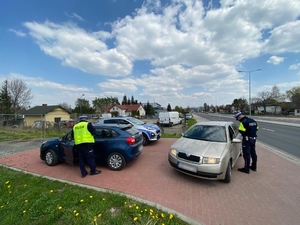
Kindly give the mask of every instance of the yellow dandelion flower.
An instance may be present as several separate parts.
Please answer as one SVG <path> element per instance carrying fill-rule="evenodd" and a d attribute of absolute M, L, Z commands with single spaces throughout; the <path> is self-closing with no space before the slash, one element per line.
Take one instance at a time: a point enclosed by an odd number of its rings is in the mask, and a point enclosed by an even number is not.
<path fill-rule="evenodd" d="M 29 200 L 25 200 L 25 203 L 29 202 L 27 201 Z"/>
<path fill-rule="evenodd" d="M 133 208 L 132 207 L 130 204 L 129 208 Z"/>
<path fill-rule="evenodd" d="M 151 212 L 148 214 L 152 215 L 154 213 Z"/>
<path fill-rule="evenodd" d="M 74 215 L 77 211 L 78 210 L 73 210 Z"/>
<path fill-rule="evenodd" d="M 3 204 L 2 206 L 1 204 L 1 208 L 4 208 Z"/>
<path fill-rule="evenodd" d="M 88 197 L 90 197 L 92 200 L 93 196 L 92 195 Z"/>
<path fill-rule="evenodd" d="M 138 214 L 139 217 L 141 217 L 141 214 Z"/>
<path fill-rule="evenodd" d="M 78 217 L 79 215 L 79 213 L 76 213 L 75 216 Z"/>
<path fill-rule="evenodd" d="M 6 181 L 5 183 L 6 185 L 10 183 L 10 181 Z"/>
<path fill-rule="evenodd" d="M 10 188 L 11 186 L 12 185 L 8 185 L 7 188 Z"/>
<path fill-rule="evenodd" d="M 139 208 L 139 206 L 136 206 L 137 211 Z"/>
<path fill-rule="evenodd" d="M 124 202 L 125 206 L 127 203 L 128 202 Z"/>
<path fill-rule="evenodd" d="M 169 217 L 169 219 L 172 219 L 173 218 L 173 214 L 170 214 Z"/>
<path fill-rule="evenodd" d="M 154 216 L 150 216 L 154 219 L 156 217 Z"/>
<path fill-rule="evenodd" d="M 95 223 L 97 221 L 97 217 L 94 217 L 93 220 Z"/>
<path fill-rule="evenodd" d="M 61 210 L 62 208 L 62 206 L 58 206 L 58 210 Z"/>
<path fill-rule="evenodd" d="M 50 193 L 53 193 L 53 190 L 50 190 Z"/>
<path fill-rule="evenodd" d="M 153 209 L 150 209 L 150 212 L 153 212 Z"/>
<path fill-rule="evenodd" d="M 26 210 L 23 210 L 23 213 L 26 213 Z"/>
<path fill-rule="evenodd" d="M 98 214 L 98 217 L 101 217 L 102 215 L 103 214 Z"/>
<path fill-rule="evenodd" d="M 26 185 L 28 184 L 24 184 L 24 187 L 28 186 Z"/>
<path fill-rule="evenodd" d="M 9 195 L 10 194 L 13 192 L 9 191 Z"/>
<path fill-rule="evenodd" d="M 83 200 L 82 198 L 80 201 L 81 203 L 85 201 Z"/>
<path fill-rule="evenodd" d="M 147 212 L 147 209 L 144 209 L 145 212 Z"/>
<path fill-rule="evenodd" d="M 133 220 L 136 221 L 139 219 L 136 217 L 135 216 Z"/>
<path fill-rule="evenodd" d="M 161 217 L 164 218 L 164 214 L 162 212 Z"/>
<path fill-rule="evenodd" d="M 103 201 L 107 199 L 103 198 L 102 201 L 103 199 Z"/>

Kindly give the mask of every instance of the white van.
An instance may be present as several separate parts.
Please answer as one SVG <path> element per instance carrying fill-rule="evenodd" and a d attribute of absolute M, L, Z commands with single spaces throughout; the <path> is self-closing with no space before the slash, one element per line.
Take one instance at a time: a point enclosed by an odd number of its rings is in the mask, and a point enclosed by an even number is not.
<path fill-rule="evenodd" d="M 172 111 L 170 112 L 159 112 L 158 119 L 157 123 L 163 125 L 172 126 L 177 124 L 181 124 L 182 123 L 182 119 L 179 117 L 179 113 L 176 111 Z"/>

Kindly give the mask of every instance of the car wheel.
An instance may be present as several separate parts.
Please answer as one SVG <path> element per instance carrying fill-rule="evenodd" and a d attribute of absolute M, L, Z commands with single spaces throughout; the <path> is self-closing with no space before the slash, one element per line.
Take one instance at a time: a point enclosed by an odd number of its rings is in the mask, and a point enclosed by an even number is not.
<path fill-rule="evenodd" d="M 147 145 L 149 141 L 148 142 L 148 138 L 146 134 L 143 134 L 143 145 L 146 146 Z"/>
<path fill-rule="evenodd" d="M 47 150 L 45 156 L 45 160 L 47 165 L 52 166 L 54 166 L 58 164 L 58 157 L 55 151 L 50 149 L 51 150 Z"/>
<path fill-rule="evenodd" d="M 107 164 L 110 169 L 116 171 L 122 170 L 125 166 L 126 165 L 125 158 L 119 153 L 116 152 L 112 153 L 108 156 L 107 160 Z"/>
<path fill-rule="evenodd" d="M 226 183 L 230 183 L 231 179 L 231 171 L 232 173 L 231 168 L 232 170 L 231 165 L 231 161 L 229 161 L 227 166 L 226 173 L 224 181 Z"/>

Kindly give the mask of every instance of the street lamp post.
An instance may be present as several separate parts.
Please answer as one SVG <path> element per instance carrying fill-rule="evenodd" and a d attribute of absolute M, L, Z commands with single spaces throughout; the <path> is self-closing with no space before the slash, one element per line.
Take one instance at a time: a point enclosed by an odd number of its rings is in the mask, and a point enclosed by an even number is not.
<path fill-rule="evenodd" d="M 80 116 L 82 113 L 82 98 L 84 95 L 83 93 L 80 98 Z"/>
<path fill-rule="evenodd" d="M 241 73 L 245 72 L 243 73 L 248 73 L 249 77 L 249 116 L 251 116 L 251 74 L 252 72 L 256 72 L 261 70 L 263 69 L 258 69 L 254 70 L 251 70 L 237 71 Z"/>

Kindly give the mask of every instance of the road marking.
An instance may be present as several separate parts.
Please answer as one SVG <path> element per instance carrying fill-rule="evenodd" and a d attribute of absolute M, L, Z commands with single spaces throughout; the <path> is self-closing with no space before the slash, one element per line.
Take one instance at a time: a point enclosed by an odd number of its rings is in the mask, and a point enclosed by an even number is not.
<path fill-rule="evenodd" d="M 275 130 L 264 128 L 261 129 L 263 130 L 267 130 L 268 131 L 275 132 Z"/>

